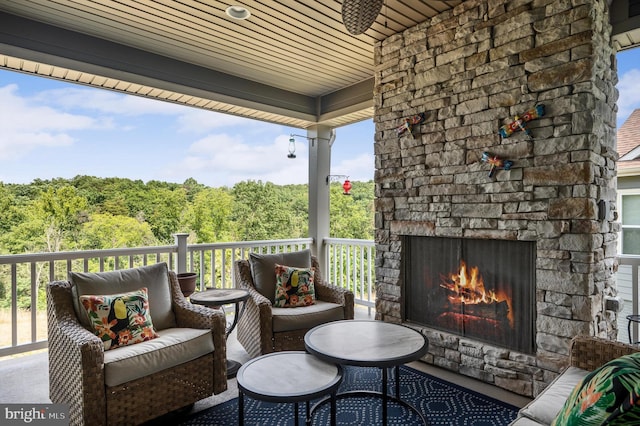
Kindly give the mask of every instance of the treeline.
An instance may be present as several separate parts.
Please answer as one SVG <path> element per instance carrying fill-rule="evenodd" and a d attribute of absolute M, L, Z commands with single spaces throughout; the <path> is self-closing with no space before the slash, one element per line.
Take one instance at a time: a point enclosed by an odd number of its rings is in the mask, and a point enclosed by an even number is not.
<path fill-rule="evenodd" d="M 100 249 L 172 244 L 176 232 L 190 233 L 189 243 L 199 243 L 299 238 L 308 236 L 308 185 L 278 185 L 256 181 L 243 181 L 231 187 L 208 187 L 191 178 L 180 184 L 155 181 L 145 182 L 121 178 L 100 178 L 89 176 L 77 176 L 71 179 L 35 180 L 29 184 L 0 184 L 0 254 L 11 254 Z M 353 182 L 352 196 L 343 196 L 340 183 L 332 183 L 330 200 L 331 236 L 339 238 L 373 239 L 373 208 L 374 186 L 371 182 Z"/>

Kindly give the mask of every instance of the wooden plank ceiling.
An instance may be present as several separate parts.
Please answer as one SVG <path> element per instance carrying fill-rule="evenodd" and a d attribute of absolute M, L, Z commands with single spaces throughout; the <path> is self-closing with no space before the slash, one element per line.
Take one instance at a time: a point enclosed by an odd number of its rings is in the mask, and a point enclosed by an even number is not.
<path fill-rule="evenodd" d="M 630 49 L 640 45 L 640 0 L 612 0 L 610 7 L 610 12 L 611 22 L 613 26 L 613 44 L 617 51 Z"/>
<path fill-rule="evenodd" d="M 410 27 L 457 5 L 460 1 L 387 0 L 373 25 L 364 34 L 352 35 L 343 27 L 341 13 L 342 0 L 254 0 L 232 1 L 199 0 L 1 0 L 0 8 L 0 37 L 0 66 L 16 70 L 144 96 L 154 97 L 204 108 L 302 128 L 319 123 L 336 127 L 372 117 L 373 46 L 375 42 Z M 154 58 L 168 58 L 177 63 L 215 72 L 212 78 L 232 76 L 229 85 L 238 84 L 237 91 L 254 92 L 255 97 L 238 101 L 232 96 L 189 83 L 187 76 L 174 76 L 170 84 L 163 84 L 161 78 L 123 78 L 123 71 L 135 76 L 141 74 L 140 67 L 146 64 L 150 68 L 159 62 L 149 62 L 145 56 L 130 54 L 140 51 L 152 54 Z M 110 42 L 110 46 L 131 48 L 105 65 L 106 56 L 92 64 L 90 55 L 101 56 L 100 49 L 91 45 L 96 39 Z M 229 5 L 240 5 L 252 12 L 249 19 L 240 21 L 232 19 L 224 12 Z M 88 51 L 65 62 L 44 59 L 83 49 Z M 63 43 L 70 33 L 90 37 L 80 46 Z M 50 39 L 60 37 L 54 44 L 58 50 L 48 46 Z M 50 28 L 66 30 L 61 37 Z M 35 48 L 32 33 L 41 39 Z M 309 108 L 288 105 L 311 103 Z M 362 99 L 362 90 L 368 91 L 369 99 Z"/>
<path fill-rule="evenodd" d="M 364 34 L 352 35 L 343 26 L 341 12 L 343 0 L 0 0 L 0 67 L 193 106 L 301 128 L 321 124 L 337 127 L 372 117 L 373 59 L 375 43 L 460 4 L 462 0 L 386 0 L 372 26 Z M 639 0 L 612 0 L 611 13 L 614 29 L 614 42 L 619 51 L 640 44 Z M 250 18 L 242 21 L 231 19 L 224 11 L 231 5 L 241 5 L 251 12 Z"/>

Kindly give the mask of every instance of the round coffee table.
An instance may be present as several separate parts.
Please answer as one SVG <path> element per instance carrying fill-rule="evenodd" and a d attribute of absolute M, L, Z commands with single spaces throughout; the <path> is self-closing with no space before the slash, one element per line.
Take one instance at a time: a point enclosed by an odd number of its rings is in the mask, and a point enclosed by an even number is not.
<path fill-rule="evenodd" d="M 239 393 L 238 407 L 239 411 L 239 425 L 244 425 L 244 395 L 263 401 L 283 403 L 294 402 L 294 413 L 295 425 L 298 426 L 298 403 L 302 401 L 306 402 L 306 424 L 311 425 L 311 412 L 308 401 L 322 396 L 331 395 L 331 425 L 336 425 L 336 393 L 343 377 L 343 371 L 341 366 L 321 360 L 307 353 L 300 351 L 284 351 L 267 354 L 253 359 L 244 364 L 237 373 L 237 381 Z"/>
<path fill-rule="evenodd" d="M 390 398 L 411 409 L 419 415 L 426 425 L 426 418 L 414 407 L 400 398 L 400 365 L 419 359 L 427 353 L 428 347 L 428 341 L 424 335 L 414 329 L 398 324 L 367 320 L 342 320 L 320 325 L 310 330 L 305 336 L 305 346 L 308 352 L 326 361 L 344 365 L 382 368 L 382 392 L 358 391 L 338 395 L 338 399 L 352 395 L 373 395 L 382 397 L 382 414 L 383 424 L 387 425 L 387 402 L 389 398 L 387 391 L 388 378 L 387 369 L 393 366 L 395 370 L 395 398 Z"/>
<path fill-rule="evenodd" d="M 190 295 L 189 299 L 192 303 L 202 305 L 213 308 L 220 308 L 224 311 L 224 305 L 229 304 L 235 304 L 234 316 L 231 325 L 226 328 L 226 339 L 231 333 L 237 324 L 238 320 L 242 313 L 245 305 L 239 306 L 240 302 L 244 302 L 249 298 L 249 294 L 246 290 L 238 289 L 218 289 L 212 288 L 201 292 L 196 292 Z M 238 361 L 227 359 L 227 377 L 234 377 L 241 365 Z"/>

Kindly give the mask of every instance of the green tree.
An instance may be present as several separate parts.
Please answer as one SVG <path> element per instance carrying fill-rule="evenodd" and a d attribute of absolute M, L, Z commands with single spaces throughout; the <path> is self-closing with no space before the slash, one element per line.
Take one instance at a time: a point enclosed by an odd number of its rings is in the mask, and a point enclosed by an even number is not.
<path fill-rule="evenodd" d="M 2 247 L 1 238 L 7 234 L 14 227 L 20 224 L 24 219 L 24 214 L 19 204 L 18 198 L 7 186 L 0 182 L 0 253 L 2 252 L 1 247 Z"/>
<path fill-rule="evenodd" d="M 8 233 L 2 235 L 2 241 L 4 250 L 11 254 L 30 253 L 36 253 L 46 251 L 46 245 L 44 235 L 44 230 L 46 226 L 44 219 L 38 212 L 35 201 L 32 201 L 24 205 L 24 214 L 20 223 L 14 225 Z"/>
<path fill-rule="evenodd" d="M 161 243 L 166 244 L 173 242 L 173 234 L 186 230 L 184 225 L 183 217 L 187 211 L 187 206 L 186 193 L 184 189 L 179 187 L 172 189 L 164 188 L 157 185 L 152 185 L 152 189 L 146 193 L 147 203 L 144 210 L 146 220 L 149 224 L 155 236 Z"/>
<path fill-rule="evenodd" d="M 57 189 L 50 187 L 42 193 L 36 202 L 36 207 L 37 211 L 41 216 L 44 227 L 44 232 L 46 247 L 46 251 L 53 252 L 60 251 L 66 241 L 71 248 L 76 240 L 79 231 L 83 222 L 87 220 L 88 201 L 80 195 L 75 187 L 68 185 L 64 185 Z"/>
<path fill-rule="evenodd" d="M 330 221 L 329 227 L 332 238 L 373 239 L 373 222 L 372 217 L 369 213 L 373 211 L 373 199 L 371 205 L 364 209 L 363 206 L 367 204 L 362 200 L 358 200 L 354 195 L 344 195 L 341 185 L 331 185 L 330 194 L 330 203 L 329 207 Z"/>
<path fill-rule="evenodd" d="M 232 216 L 236 229 L 236 239 L 242 241 L 294 238 L 303 237 L 295 232 L 293 217 L 297 214 L 292 208 L 291 201 L 270 182 L 264 183 L 260 181 L 244 181 L 236 184 L 233 188 L 234 203 Z"/>
<path fill-rule="evenodd" d="M 91 220 L 83 224 L 80 245 L 84 250 L 111 248 L 135 247 L 155 245 L 156 241 L 149 224 L 140 222 L 133 218 L 122 216 L 118 216 L 107 214 L 95 214 L 90 217 Z"/>
<path fill-rule="evenodd" d="M 193 178 L 187 178 L 182 185 L 186 192 L 188 202 L 191 203 L 199 192 L 207 188 L 205 185 L 199 183 Z"/>
<path fill-rule="evenodd" d="M 353 182 L 353 187 L 349 196 L 344 195 L 341 185 L 337 184 L 332 184 L 330 190 L 330 230 L 331 236 L 336 238 L 365 239 L 370 240 L 374 238 L 374 230 L 373 181 L 367 183 L 359 182 Z"/>
<path fill-rule="evenodd" d="M 232 234 L 232 224 L 230 220 L 232 211 L 233 202 L 233 198 L 229 191 L 223 188 L 207 188 L 198 192 L 194 199 L 189 211 L 188 218 L 189 227 L 195 232 L 196 236 L 197 242 L 201 243 L 206 242 L 215 242 L 230 241 Z"/>
<path fill-rule="evenodd" d="M 308 185 L 303 185 L 287 185 L 278 187 L 280 195 L 279 204 L 289 206 L 290 217 L 288 222 L 289 226 L 288 236 L 280 238 L 292 238 L 305 237 L 309 235 L 308 226 L 309 217 L 308 204 Z"/>
<path fill-rule="evenodd" d="M 15 204 L 13 210 L 19 209 L 20 215 L 20 221 L 14 224 L 1 240 L 5 249 L 11 253 L 36 252 L 56 252 L 64 249 L 73 249 L 82 223 L 86 221 L 88 205 L 86 198 L 82 197 L 74 187 L 66 185 L 56 188 L 52 185 L 41 184 L 42 191 L 36 196 L 32 194 L 32 199 Z"/>

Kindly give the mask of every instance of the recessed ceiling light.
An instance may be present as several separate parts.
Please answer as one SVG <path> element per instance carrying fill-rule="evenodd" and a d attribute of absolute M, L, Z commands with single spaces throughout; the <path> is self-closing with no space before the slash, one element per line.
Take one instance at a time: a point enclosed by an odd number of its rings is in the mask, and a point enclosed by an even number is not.
<path fill-rule="evenodd" d="M 226 14 L 230 17 L 234 19 L 240 20 L 244 20 L 250 17 L 251 15 L 250 11 L 244 7 L 239 5 L 231 5 L 233 6 L 229 6 L 226 10 Z"/>

